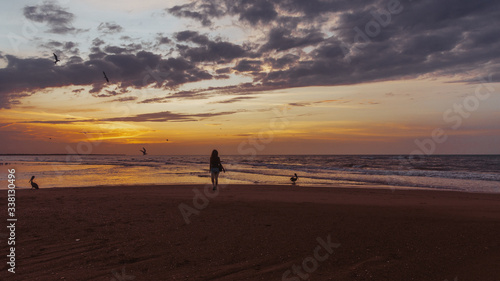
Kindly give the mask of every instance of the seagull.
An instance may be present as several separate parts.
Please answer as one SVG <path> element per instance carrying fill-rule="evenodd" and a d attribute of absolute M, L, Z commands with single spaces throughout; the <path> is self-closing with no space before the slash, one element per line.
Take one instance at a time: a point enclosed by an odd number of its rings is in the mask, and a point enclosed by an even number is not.
<path fill-rule="evenodd" d="M 298 177 L 296 173 L 295 172 L 294 176 L 293 176 L 289 179 L 291 180 L 294 185 L 296 181 L 297 181 Z"/>
<path fill-rule="evenodd" d="M 33 179 L 36 177 L 34 176 L 32 176 L 29 182 L 31 183 L 32 189 L 39 189 L 38 183 L 37 185 L 34 181 L 33 183 Z"/>
<path fill-rule="evenodd" d="M 146 148 L 145 150 L 144 146 L 142 150 L 139 150 L 144 154 L 142 155 L 147 155 Z"/>
<path fill-rule="evenodd" d="M 53 53 L 54 59 L 55 59 L 54 64 L 58 64 L 56 63 L 60 61 L 55 53 Z"/>
<path fill-rule="evenodd" d="M 108 77 L 107 77 L 105 72 L 103 70 L 104 77 L 107 82 L 109 82 L 109 81 Z"/>

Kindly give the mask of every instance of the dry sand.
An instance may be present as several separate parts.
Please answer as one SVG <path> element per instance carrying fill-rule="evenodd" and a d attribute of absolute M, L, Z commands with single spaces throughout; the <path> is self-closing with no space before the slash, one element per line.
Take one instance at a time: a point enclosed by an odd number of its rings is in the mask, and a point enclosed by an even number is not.
<path fill-rule="evenodd" d="M 2 227 L 1 254 L 4 260 L 0 274 L 0 280 L 100 280 L 113 281 L 136 280 L 303 280 L 444 280 L 500 280 L 500 194 L 476 194 L 442 191 L 361 189 L 276 186 L 257 186 L 229 185 L 212 198 L 193 200 L 195 193 L 204 194 L 204 186 L 155 186 L 99 187 L 29 190 L 17 190 L 16 261 L 16 274 L 7 273 L 6 257 L 8 253 L 5 236 L 6 228 Z M 179 207 L 183 203 L 184 210 L 196 211 L 186 224 Z M 6 203 L 6 191 L 1 191 L 0 199 Z M 6 224 L 6 210 L 2 210 L 2 224 Z"/>

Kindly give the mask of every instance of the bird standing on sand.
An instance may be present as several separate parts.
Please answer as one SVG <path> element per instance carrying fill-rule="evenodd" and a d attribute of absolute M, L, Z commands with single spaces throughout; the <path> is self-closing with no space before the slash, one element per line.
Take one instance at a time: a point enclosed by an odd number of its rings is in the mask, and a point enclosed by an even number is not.
<path fill-rule="evenodd" d="M 107 82 L 109 82 L 109 80 L 105 72 L 103 70 L 104 77 Z"/>
<path fill-rule="evenodd" d="M 35 177 L 36 176 L 32 176 L 29 182 L 30 182 L 32 187 L 31 189 L 39 189 L 39 187 L 37 183 L 33 182 L 33 180 Z"/>
<path fill-rule="evenodd" d="M 56 63 L 60 61 L 55 53 L 53 53 L 54 59 L 55 59 L 54 64 L 58 64 Z"/>
<path fill-rule="evenodd" d="M 142 155 L 147 155 L 146 148 L 145 150 L 144 146 L 142 150 L 139 150 L 144 154 Z"/>
<path fill-rule="evenodd" d="M 293 176 L 289 179 L 291 180 L 294 185 L 296 181 L 297 181 L 298 177 L 296 173 L 295 172 L 294 176 Z"/>

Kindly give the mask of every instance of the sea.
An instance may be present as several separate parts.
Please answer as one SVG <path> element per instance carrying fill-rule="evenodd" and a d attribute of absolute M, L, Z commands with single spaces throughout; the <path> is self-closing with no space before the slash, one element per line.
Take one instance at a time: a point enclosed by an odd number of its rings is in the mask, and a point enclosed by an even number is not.
<path fill-rule="evenodd" d="M 415 157 L 404 155 L 261 155 L 252 157 L 239 155 L 220 155 L 226 172 L 220 174 L 219 184 L 292 185 L 290 178 L 297 173 L 298 179 L 294 186 L 314 186 L 362 188 L 368 187 L 397 189 L 402 188 L 418 188 L 440 190 L 452 190 L 469 192 L 500 193 L 500 155 L 434 155 Z M 8 174 L 14 170 L 16 188 L 30 188 L 29 178 L 35 176 L 34 181 L 42 188 L 53 188 L 118 185 L 161 185 L 184 184 L 210 184 L 209 163 L 209 155 L 157 155 L 14 155 L 0 155 L 0 189 L 8 189 Z"/>

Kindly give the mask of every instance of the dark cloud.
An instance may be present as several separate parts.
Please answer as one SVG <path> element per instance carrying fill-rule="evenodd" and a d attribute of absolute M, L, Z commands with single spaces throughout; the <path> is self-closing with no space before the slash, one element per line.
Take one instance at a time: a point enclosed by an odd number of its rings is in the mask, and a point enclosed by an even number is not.
<path fill-rule="evenodd" d="M 146 103 L 144 104 L 151 103 L 166 103 L 170 101 L 164 97 L 155 97 L 157 98 L 152 98 L 146 99 L 138 103 Z"/>
<path fill-rule="evenodd" d="M 282 51 L 288 50 L 293 48 L 309 46 L 310 45 L 316 45 L 324 40 L 323 35 L 321 32 L 314 30 L 306 30 L 304 33 L 308 34 L 303 37 L 295 37 L 291 35 L 291 31 L 283 28 L 273 28 L 269 33 L 268 42 L 262 46 L 261 51 L 267 51 L 271 50 Z"/>
<path fill-rule="evenodd" d="M 241 83 L 243 84 L 218 87 L 209 87 L 204 89 L 184 91 L 178 91 L 163 97 L 158 97 L 144 100 L 139 103 L 164 103 L 168 102 L 173 99 L 205 99 L 213 96 L 220 95 L 245 95 L 252 94 L 255 92 L 262 92 L 266 90 L 273 90 L 273 87 L 265 86 L 257 86 L 250 83 Z"/>
<path fill-rule="evenodd" d="M 101 39 L 99 38 L 94 38 L 92 42 L 92 45 L 96 47 L 100 46 L 101 45 L 106 43 Z"/>
<path fill-rule="evenodd" d="M 64 44 L 64 50 L 70 50 L 76 47 L 77 45 L 78 44 L 70 41 L 66 42 Z"/>
<path fill-rule="evenodd" d="M 248 55 L 247 51 L 243 47 L 229 42 L 223 41 L 219 38 L 211 41 L 206 35 L 202 35 L 195 31 L 186 30 L 175 34 L 176 40 L 180 42 L 191 42 L 196 44 L 196 47 L 192 47 L 185 45 L 177 45 L 178 49 L 182 56 L 188 58 L 194 62 L 213 62 L 226 63 L 231 61 L 236 58 L 244 57 Z"/>
<path fill-rule="evenodd" d="M 208 95 L 203 91 L 205 90 L 191 90 L 185 91 L 187 90 L 183 91 L 179 91 L 164 97 L 160 97 L 147 99 L 140 102 L 141 103 L 164 103 L 168 102 L 172 99 L 198 99 L 206 97 Z"/>
<path fill-rule="evenodd" d="M 288 87 L 318 85 L 333 85 L 348 84 L 416 77 L 423 74 L 433 73 L 450 74 L 461 74 L 467 71 L 498 71 L 487 66 L 499 63 L 500 43 L 497 36 L 493 36 L 498 30 L 497 25 L 490 25 L 493 19 L 500 19 L 499 3 L 494 1 L 479 1 L 475 4 L 465 1 L 432 1 L 422 0 L 417 2 L 401 1 L 399 6 L 399 13 L 389 14 L 387 6 L 390 1 L 370 2 L 363 6 L 351 7 L 351 12 L 341 15 L 335 29 L 336 35 L 322 41 L 318 35 L 316 42 L 309 45 L 315 47 L 308 55 L 295 60 L 288 56 L 286 63 L 287 69 L 283 70 L 284 65 L 278 63 L 278 59 L 268 58 L 267 61 L 272 63 L 275 70 L 265 74 L 261 80 L 266 85 Z M 288 45 L 293 47 L 298 40 L 289 40 L 280 34 L 287 34 L 282 28 L 278 34 L 276 29 L 271 29 L 267 43 L 261 48 L 285 52 Z M 302 14 L 325 14 L 326 8 L 322 10 L 304 10 Z"/>
<path fill-rule="evenodd" d="M 114 99 L 109 102 L 123 102 L 134 101 L 138 99 L 138 97 L 134 96 L 131 96 L 127 97 L 123 97 Z"/>
<path fill-rule="evenodd" d="M 182 5 L 178 5 L 171 8 L 166 9 L 166 11 L 178 17 L 182 17 L 195 19 L 202 23 L 202 25 L 207 26 L 211 26 L 212 22 L 209 18 L 214 16 L 218 16 L 222 15 L 223 11 L 219 9 L 216 5 L 212 5 L 209 3 L 202 3 L 198 6 L 194 1 L 193 3 Z M 194 12 L 194 9 L 199 10 Z"/>
<path fill-rule="evenodd" d="M 246 52 L 242 47 L 228 42 L 218 41 L 220 42 L 211 42 L 205 46 L 190 48 L 181 52 L 181 54 L 189 58 L 194 62 L 200 62 L 211 61 L 221 63 L 226 63 L 231 61 L 236 58 L 244 57 Z"/>
<path fill-rule="evenodd" d="M 63 46 L 63 43 L 56 41 L 50 41 L 46 43 L 39 44 L 39 47 L 50 49 L 59 48 Z"/>
<path fill-rule="evenodd" d="M 55 53 L 61 61 L 62 62 L 66 63 L 69 57 L 74 56 L 78 56 L 80 52 L 78 48 L 78 44 L 74 42 L 70 41 L 63 42 L 55 41 L 52 40 L 47 42 L 39 44 L 39 48 L 43 48 L 48 50 L 49 52 L 48 56 L 52 58 L 52 53 Z"/>
<path fill-rule="evenodd" d="M 106 53 L 109 54 L 130 54 L 135 53 L 143 49 L 143 46 L 140 44 L 130 43 L 128 44 L 122 44 L 121 46 L 109 45 L 105 46 L 103 50 L 102 51 L 100 47 L 93 47 L 93 54 L 97 54 L 101 57 L 103 57 Z"/>
<path fill-rule="evenodd" d="M 157 34 L 156 41 L 157 39 L 157 45 L 169 44 L 173 41 L 171 40 L 167 37 L 160 33 L 161 34 Z"/>
<path fill-rule="evenodd" d="M 316 104 L 330 103 L 334 103 L 343 104 L 351 102 L 350 100 L 336 99 L 338 100 L 325 100 L 310 102 L 296 102 L 288 103 L 289 106 L 302 107 L 310 106 L 314 106 Z M 371 102 L 370 104 L 372 104 Z"/>
<path fill-rule="evenodd" d="M 261 68 L 262 62 L 257 60 L 248 60 L 244 59 L 244 60 L 239 61 L 237 65 L 232 69 L 234 69 L 240 72 L 256 72 L 261 70 Z"/>
<path fill-rule="evenodd" d="M 201 35 L 197 32 L 196 31 L 184 30 L 186 31 L 179 32 L 175 34 L 175 37 L 177 41 L 190 41 L 201 45 L 205 45 L 209 43 L 210 41 L 206 35 Z"/>
<path fill-rule="evenodd" d="M 236 97 L 229 99 L 224 100 L 215 102 L 211 102 L 216 104 L 218 103 L 223 104 L 231 103 L 235 103 L 240 101 L 251 100 L 249 99 L 254 99 L 257 97 L 251 96 L 239 96 L 241 97 Z"/>
<path fill-rule="evenodd" d="M 128 44 L 122 44 L 122 46 L 126 48 L 129 52 L 137 52 L 144 49 L 142 44 L 136 43 L 130 43 Z"/>
<path fill-rule="evenodd" d="M 489 47 L 489 46 L 498 44 L 500 40 L 500 25 L 491 25 L 489 26 L 485 26 L 478 30 L 474 30 L 474 32 L 470 32 L 465 36 L 466 40 L 464 44 L 466 48 L 472 48 L 478 46 L 485 48 Z"/>
<path fill-rule="evenodd" d="M 83 32 L 85 30 L 77 29 L 72 26 L 72 22 L 75 17 L 73 13 L 66 11 L 66 9 L 58 5 L 58 3 L 53 1 L 46 1 L 41 4 L 33 6 L 24 6 L 23 13 L 26 18 L 32 21 L 42 23 L 46 23 L 49 28 L 48 32 L 53 33 L 62 34 Z"/>
<path fill-rule="evenodd" d="M 221 68 L 216 70 L 216 73 L 219 74 L 226 74 L 231 72 L 231 68 L 227 67 L 223 68 Z"/>
<path fill-rule="evenodd" d="M 57 120 L 39 121 L 36 120 L 19 122 L 17 123 L 28 124 L 71 124 L 85 122 L 87 122 L 96 121 L 92 119 L 80 120 L 76 120 Z"/>
<path fill-rule="evenodd" d="M 254 1 L 239 1 L 238 5 L 233 5 L 231 11 L 240 15 L 240 20 L 245 20 L 249 22 L 254 25 L 260 23 L 267 23 L 277 18 L 278 14 L 275 9 L 274 5 L 271 1 L 263 0 L 258 0 Z"/>
<path fill-rule="evenodd" d="M 75 86 L 92 85 L 90 93 L 99 96 L 105 97 L 110 94 L 100 93 L 107 84 L 103 77 L 102 71 L 105 71 L 111 83 L 117 85 L 121 91 L 130 87 L 139 89 L 151 85 L 158 87 L 169 88 L 176 87 L 185 83 L 211 79 L 212 75 L 206 71 L 199 68 L 193 63 L 183 58 L 168 58 L 164 59 L 159 55 L 150 52 L 142 51 L 132 54 L 103 54 L 97 46 L 96 52 L 99 56 L 89 56 L 91 59 L 85 60 L 76 56 L 72 57 L 62 65 L 54 65 L 52 58 L 20 58 L 10 55 L 5 56 L 8 62 L 5 68 L 0 69 L 0 108 L 7 108 L 19 98 L 38 90 L 50 87 Z"/>
<path fill-rule="evenodd" d="M 77 53 L 78 51 L 77 47 L 78 45 L 77 43 L 70 41 L 63 42 L 55 41 L 52 40 L 45 43 L 41 43 L 40 42 L 39 47 L 51 50 L 55 50 L 57 49 L 73 53 Z"/>
<path fill-rule="evenodd" d="M 427 56 L 431 55 L 437 52 L 445 52 L 449 51 L 455 47 L 458 42 L 462 40 L 462 34 L 458 32 L 451 32 L 447 34 L 420 35 L 415 36 L 405 42 L 403 48 L 403 54 L 414 56 L 424 55 Z"/>
<path fill-rule="evenodd" d="M 311 105 L 313 103 L 307 102 L 295 102 L 293 103 L 288 103 L 289 106 L 302 107 Z"/>
<path fill-rule="evenodd" d="M 100 23 L 97 29 L 101 32 L 106 34 L 110 34 L 122 32 L 123 30 L 123 28 L 119 25 L 113 22 L 102 22 L 104 23 Z"/>
<path fill-rule="evenodd" d="M 272 57 L 266 58 L 266 62 L 270 64 L 271 64 L 272 68 L 275 69 L 281 69 L 290 65 L 294 65 L 300 58 L 299 56 L 292 54 L 287 54 L 283 56 L 278 58 L 274 58 Z"/>
<path fill-rule="evenodd" d="M 160 112 L 142 114 L 126 117 L 119 117 L 103 119 L 99 121 L 105 121 L 112 122 L 116 121 L 127 122 L 164 122 L 181 121 L 185 122 L 190 121 L 196 121 L 218 116 L 229 115 L 239 112 L 237 111 L 225 112 L 211 113 L 207 113 L 189 114 L 175 113 L 168 111 Z"/>
<path fill-rule="evenodd" d="M 259 29 L 267 33 L 266 42 L 247 50 L 234 58 L 242 58 L 232 69 L 251 72 L 255 81 L 269 87 L 289 87 L 319 85 L 338 85 L 407 78 L 432 73 L 452 75 L 474 70 L 485 73 L 498 72 L 498 68 L 492 66 L 500 64 L 500 42 L 498 22 L 500 18 L 500 2 L 491 0 L 472 1 L 462 0 L 445 0 L 441 1 L 421 0 L 417 1 L 377 0 L 368 1 L 274 0 L 250 1 L 200 0 L 181 6 L 176 6 L 174 15 L 184 17 L 183 10 L 198 14 L 194 19 L 203 19 L 208 23 L 227 15 L 234 16 L 251 25 L 259 25 Z M 193 61 L 199 62 L 217 59 L 205 48 L 200 50 L 182 44 L 179 51 Z M 207 38 L 195 32 L 185 32 L 176 39 L 206 45 Z M 259 68 L 248 63 L 250 58 L 257 59 L 271 65 L 273 70 L 268 73 L 261 72 Z M 323 32 L 328 27 L 332 33 L 328 35 Z M 307 51 L 299 55 L 295 50 L 304 51 L 307 46 Z M 278 7 L 286 13 L 277 13 Z"/>
<path fill-rule="evenodd" d="M 209 26 L 213 23 L 212 19 L 219 18 L 226 15 L 238 15 L 239 19 L 250 23 L 254 25 L 260 23 L 265 24 L 277 18 L 278 14 L 275 8 L 275 1 L 261 0 L 252 1 L 240 0 L 231 1 L 221 0 L 207 0 L 203 1 L 194 1 L 188 4 L 175 6 L 165 10 L 168 12 L 178 17 L 191 18 L 197 20 L 204 26 Z"/>
<path fill-rule="evenodd" d="M 68 58 L 67 58 L 65 62 L 65 63 L 70 64 L 76 64 L 83 63 L 83 59 L 81 57 L 77 56 L 72 56 Z"/>
<path fill-rule="evenodd" d="M 231 115 L 243 111 L 230 111 L 224 112 L 204 113 L 186 114 L 180 113 L 176 113 L 169 111 L 162 111 L 164 112 L 159 112 L 140 114 L 134 116 L 118 117 L 109 118 L 101 119 L 85 119 L 67 118 L 63 120 L 58 120 L 40 121 L 36 121 L 38 120 L 18 122 L 21 123 L 25 123 L 30 124 L 30 123 L 53 124 L 67 124 L 80 123 L 93 122 L 91 123 L 100 122 L 188 122 L 197 121 L 219 116 Z M 132 96 L 127 98 L 122 98 L 121 101 L 125 101 L 134 100 Z"/>
<path fill-rule="evenodd" d="M 114 46 L 106 46 L 104 49 L 104 50 L 106 53 L 119 54 L 127 52 L 127 49 L 122 47 Z"/>
<path fill-rule="evenodd" d="M 493 81 L 500 79 L 500 2 L 491 0 L 444 0 L 440 1 L 424 0 L 339 0 L 335 1 L 305 0 L 199 0 L 167 9 L 173 15 L 198 20 L 204 25 L 216 28 L 213 24 L 216 20 L 226 16 L 242 21 L 244 28 L 255 28 L 263 35 L 250 41 L 237 44 L 193 30 L 184 30 L 165 37 L 161 33 L 151 42 L 128 41 L 124 44 L 109 44 L 99 38 L 93 39 L 88 60 L 75 53 L 55 67 L 51 59 L 20 58 L 3 53 L 7 66 L 0 70 L 0 109 L 39 89 L 71 85 L 92 86 L 90 92 L 97 96 L 106 94 L 102 70 L 106 72 L 111 81 L 118 89 L 139 88 L 150 86 L 167 89 L 174 92 L 166 97 L 144 99 L 141 103 L 165 102 L 172 99 L 185 99 L 206 98 L 214 95 L 241 94 L 291 87 L 323 85 L 340 85 L 411 78 L 421 75 L 491 76 Z M 50 26 L 69 27 L 74 16 L 52 2 L 46 2 L 42 5 L 25 7 L 25 16 L 34 21 L 46 23 Z M 177 87 L 186 83 L 212 79 L 227 79 L 229 74 L 242 74 L 253 78 L 252 83 L 220 87 L 211 87 L 194 91 L 174 91 Z M 49 41 L 47 46 L 67 51 L 78 48 L 69 42 Z M 150 48 L 157 50 L 161 44 L 169 44 L 170 50 L 176 57 L 142 50 Z M 121 27 L 111 23 L 102 23 L 102 31 L 118 32 Z M 469 77 L 453 77 L 462 81 L 471 81 Z"/>
<path fill-rule="evenodd" d="M 220 80 L 224 79 L 228 79 L 231 77 L 228 75 L 223 74 L 221 75 L 216 75 L 212 77 L 215 79 Z"/>
<path fill-rule="evenodd" d="M 122 90 L 105 90 L 95 96 L 98 97 L 113 97 L 115 96 L 124 94 L 129 92 L 129 91 L 125 89 L 120 89 Z"/>

